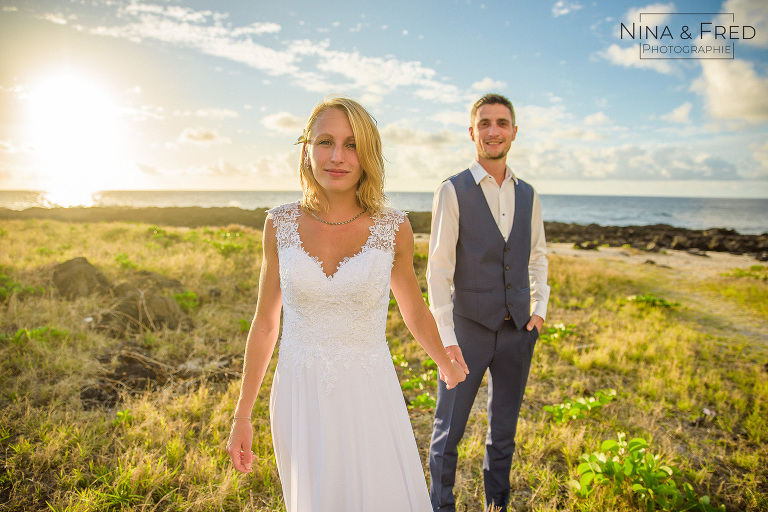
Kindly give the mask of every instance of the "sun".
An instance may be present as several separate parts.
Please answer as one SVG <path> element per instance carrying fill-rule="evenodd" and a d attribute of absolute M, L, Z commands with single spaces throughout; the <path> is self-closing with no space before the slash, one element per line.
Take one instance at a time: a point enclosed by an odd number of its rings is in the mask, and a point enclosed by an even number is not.
<path fill-rule="evenodd" d="M 29 96 L 31 141 L 36 157 L 36 169 L 50 202 L 60 206 L 91 205 L 93 201 L 93 194 L 109 184 L 114 173 L 118 172 L 116 164 L 122 151 L 122 142 L 119 111 L 114 101 L 96 83 L 81 76 L 64 73 L 47 78 L 31 91 Z"/>

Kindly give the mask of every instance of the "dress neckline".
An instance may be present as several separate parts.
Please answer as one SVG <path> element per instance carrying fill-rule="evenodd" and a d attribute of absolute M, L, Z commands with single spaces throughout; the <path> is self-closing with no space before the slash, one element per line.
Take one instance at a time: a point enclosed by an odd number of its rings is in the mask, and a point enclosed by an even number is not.
<path fill-rule="evenodd" d="M 330 275 L 326 273 L 323 262 L 316 256 L 312 256 L 305 247 L 299 231 L 299 218 L 306 214 L 301 210 L 300 205 L 296 204 L 296 207 L 299 214 L 293 220 L 293 225 L 298 243 L 299 250 L 312 260 L 313 260 L 320 271 L 327 280 L 332 280 L 347 263 L 364 253 L 370 246 L 375 233 L 375 228 L 378 216 L 375 215 L 371 217 L 373 222 L 369 228 L 370 233 L 365 242 L 360 249 L 350 256 L 346 256 L 340 260 L 334 272 Z"/>

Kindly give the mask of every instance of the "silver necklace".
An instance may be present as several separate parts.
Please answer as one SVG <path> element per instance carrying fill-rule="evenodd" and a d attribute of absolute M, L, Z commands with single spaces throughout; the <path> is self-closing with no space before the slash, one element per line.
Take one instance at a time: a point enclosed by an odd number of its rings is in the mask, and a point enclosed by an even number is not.
<path fill-rule="evenodd" d="M 317 216 L 316 216 L 314 212 L 310 211 L 309 213 L 317 220 L 323 223 L 330 225 L 342 225 L 347 224 L 355 220 L 362 215 L 365 211 L 366 210 L 363 210 L 360 212 L 352 218 L 346 221 L 340 222 L 331 222 L 321 219 Z"/>

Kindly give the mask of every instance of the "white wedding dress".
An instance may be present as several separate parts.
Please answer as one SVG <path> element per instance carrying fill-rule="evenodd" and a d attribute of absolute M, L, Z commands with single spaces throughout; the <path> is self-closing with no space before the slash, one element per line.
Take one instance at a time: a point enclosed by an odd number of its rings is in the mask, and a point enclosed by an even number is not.
<path fill-rule="evenodd" d="M 385 337 L 395 234 L 405 217 L 402 212 L 387 208 L 375 218 L 368 240 L 358 253 L 342 261 L 333 275 L 327 277 L 319 260 L 306 253 L 299 236 L 297 220 L 302 214 L 298 204 L 292 203 L 270 210 L 276 230 L 283 309 L 283 325 L 278 361 L 270 398 L 270 410 L 274 449 L 287 512 L 390 512 L 431 512 L 424 474 L 406 407 Z"/>

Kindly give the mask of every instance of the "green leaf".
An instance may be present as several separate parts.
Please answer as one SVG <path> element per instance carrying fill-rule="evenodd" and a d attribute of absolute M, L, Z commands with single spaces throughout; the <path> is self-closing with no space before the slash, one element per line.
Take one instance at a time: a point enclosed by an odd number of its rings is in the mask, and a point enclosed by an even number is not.
<path fill-rule="evenodd" d="M 628 442 L 628 450 L 631 452 L 635 452 L 644 449 L 648 447 L 648 443 L 642 438 L 635 438 Z"/>
<path fill-rule="evenodd" d="M 617 442 L 613 440 L 605 440 L 601 445 L 601 450 L 606 451 L 613 451 L 617 452 L 620 448 L 618 442 Z"/>
<path fill-rule="evenodd" d="M 580 485 L 584 488 L 588 487 L 595 477 L 596 476 L 592 473 L 587 473 L 583 475 L 582 476 L 580 480 Z"/>

